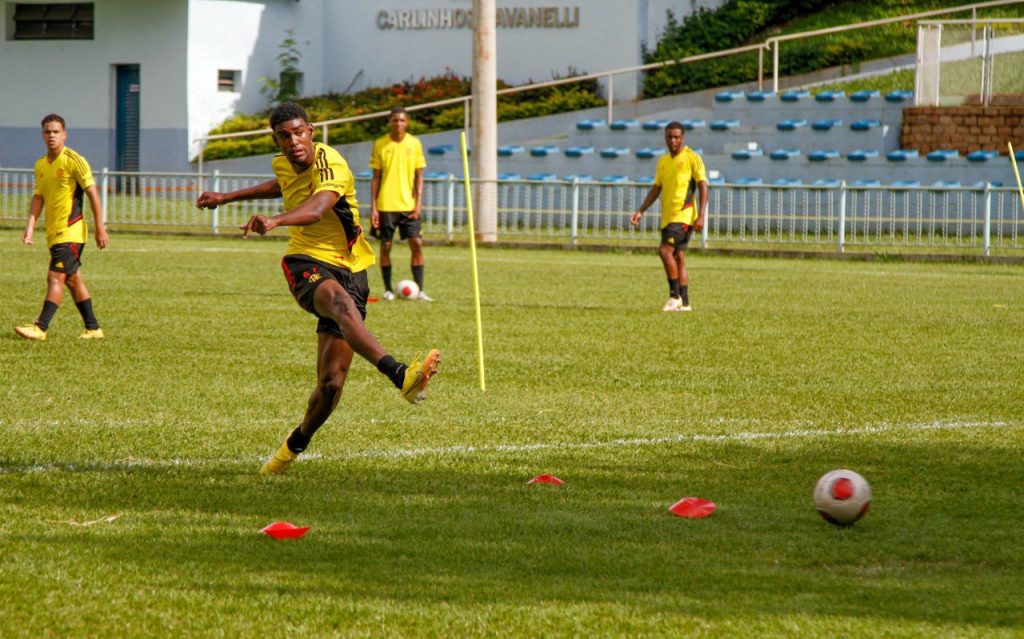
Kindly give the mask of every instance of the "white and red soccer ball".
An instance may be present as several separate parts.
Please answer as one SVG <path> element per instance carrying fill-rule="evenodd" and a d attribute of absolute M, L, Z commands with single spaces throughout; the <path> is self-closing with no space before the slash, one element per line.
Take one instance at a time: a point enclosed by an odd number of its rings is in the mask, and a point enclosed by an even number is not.
<path fill-rule="evenodd" d="M 403 280 L 398 283 L 396 292 L 401 299 L 410 300 L 414 300 L 418 298 L 420 291 L 419 287 L 414 280 Z"/>
<path fill-rule="evenodd" d="M 813 496 L 814 504 L 820 515 L 827 521 L 838 526 L 850 526 L 866 514 L 871 504 L 871 490 L 869 484 L 860 474 L 848 469 L 839 469 L 828 472 L 819 479 L 814 489 Z"/>

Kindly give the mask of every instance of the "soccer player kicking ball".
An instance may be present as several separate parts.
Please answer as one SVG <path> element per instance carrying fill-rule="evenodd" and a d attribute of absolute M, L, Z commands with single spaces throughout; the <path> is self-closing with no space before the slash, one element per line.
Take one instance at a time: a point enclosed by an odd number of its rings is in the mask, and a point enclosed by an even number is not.
<path fill-rule="evenodd" d="M 23 244 L 32 245 L 35 225 L 45 206 L 45 225 L 50 261 L 47 277 L 47 291 L 42 311 L 35 323 L 15 327 L 16 334 L 25 339 L 43 341 L 52 319 L 62 301 L 65 285 L 71 291 L 72 297 L 83 319 L 85 327 L 80 339 L 97 339 L 105 337 L 93 311 L 91 296 L 80 271 L 80 261 L 88 235 L 84 214 L 84 196 L 88 196 L 95 221 L 97 244 L 101 250 L 107 246 L 108 238 L 104 223 L 102 206 L 90 166 L 84 157 L 65 146 L 67 135 L 64 118 L 55 114 L 48 114 L 41 122 L 43 140 L 48 152 L 35 163 L 35 187 L 28 220 L 23 236 Z"/>
<path fill-rule="evenodd" d="M 700 156 L 684 144 L 685 131 L 681 123 L 674 121 L 666 125 L 664 136 L 669 153 L 662 156 L 658 161 L 654 183 L 640 207 L 631 217 L 631 223 L 636 227 L 644 213 L 661 194 L 661 240 L 659 252 L 668 280 L 670 296 L 663 306 L 662 311 L 691 311 L 688 290 L 688 275 L 685 263 L 685 250 L 694 231 L 701 231 L 705 223 L 708 198 L 708 184 L 704 165 Z M 694 198 L 695 193 L 699 194 L 699 201 L 695 207 Z"/>
<path fill-rule="evenodd" d="M 283 197 L 287 212 L 273 216 L 253 215 L 242 228 L 246 237 L 251 230 L 262 235 L 279 226 L 289 226 L 290 240 L 281 265 L 289 287 L 300 307 L 318 318 L 317 382 L 300 425 L 294 429 L 260 471 L 263 475 L 284 473 L 300 452 L 305 450 L 317 429 L 324 424 L 338 403 L 354 352 L 376 365 L 377 369 L 391 380 L 407 401 L 415 404 L 422 400 L 429 380 L 438 372 L 440 352 L 432 349 L 423 361 L 405 365 L 388 354 L 364 325 L 369 288 L 366 269 L 374 263 L 374 255 L 360 224 L 354 177 L 342 156 L 330 146 L 313 142 L 314 131 L 302 106 L 285 102 L 274 109 L 270 117 L 273 138 L 281 153 L 271 161 L 276 178 L 230 193 L 203 192 L 195 204 L 200 208 L 212 208 L 235 201 Z"/>

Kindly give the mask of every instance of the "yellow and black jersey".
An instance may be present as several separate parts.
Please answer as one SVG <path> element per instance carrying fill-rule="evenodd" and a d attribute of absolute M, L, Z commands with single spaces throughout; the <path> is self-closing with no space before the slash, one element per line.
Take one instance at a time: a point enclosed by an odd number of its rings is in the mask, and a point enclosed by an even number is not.
<path fill-rule="evenodd" d="M 320 191 L 331 191 L 340 195 L 336 204 L 315 223 L 304 226 L 289 226 L 290 238 L 287 255 L 303 255 L 356 272 L 364 270 L 375 262 L 375 256 L 362 230 L 356 198 L 355 179 L 347 163 L 336 150 L 320 143 L 314 143 L 314 164 L 297 175 L 287 157 L 280 153 L 273 159 L 272 166 L 281 189 L 286 211 L 292 211 Z"/>
<path fill-rule="evenodd" d="M 662 155 L 657 164 L 654 183 L 661 187 L 661 229 L 673 223 L 693 224 L 697 218 L 698 212 L 695 205 L 697 184 L 707 181 L 706 171 L 701 157 L 687 146 L 674 156 L 668 154 Z"/>
<path fill-rule="evenodd" d="M 380 186 L 376 202 L 377 210 L 387 212 L 412 212 L 415 208 L 415 201 L 413 191 L 415 184 L 415 171 L 427 166 L 420 140 L 407 132 L 401 141 L 395 141 L 388 134 L 377 139 L 374 144 L 369 164 L 370 169 L 381 171 Z"/>
<path fill-rule="evenodd" d="M 34 194 L 43 197 L 47 242 L 49 246 L 65 243 L 75 243 L 84 244 L 87 240 L 87 229 L 84 219 L 84 191 L 95 184 L 91 168 L 84 157 L 65 146 L 52 164 L 45 155 L 35 162 L 35 181 Z"/>

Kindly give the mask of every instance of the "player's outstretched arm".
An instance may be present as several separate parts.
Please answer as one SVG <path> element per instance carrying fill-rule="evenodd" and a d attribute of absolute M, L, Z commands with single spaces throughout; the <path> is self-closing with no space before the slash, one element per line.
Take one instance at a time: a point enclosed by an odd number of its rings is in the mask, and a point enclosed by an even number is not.
<path fill-rule="evenodd" d="M 31 204 L 29 217 L 23 235 L 23 243 L 27 245 L 33 245 L 34 228 L 43 208 L 44 201 L 42 195 L 34 195 Z"/>
<path fill-rule="evenodd" d="M 247 223 L 241 227 L 243 231 L 243 237 L 247 237 L 249 232 L 253 231 L 262 235 L 279 226 L 305 226 L 318 222 L 326 211 L 330 210 L 338 200 L 340 196 L 336 191 L 321 191 L 315 194 L 302 204 L 289 212 L 273 216 L 256 215 L 251 217 Z"/>
<path fill-rule="evenodd" d="M 654 184 L 650 189 L 643 202 L 635 213 L 632 215 L 630 220 L 632 225 L 637 225 L 645 212 L 654 202 L 661 193 L 661 185 Z"/>
<path fill-rule="evenodd" d="M 94 185 L 86 189 L 85 193 L 89 200 L 93 212 L 95 231 L 95 238 L 98 246 L 102 251 L 108 244 L 109 240 L 107 231 L 105 225 L 105 219 L 98 188 Z"/>
<path fill-rule="evenodd" d="M 258 199 L 270 199 L 282 197 L 280 186 L 276 179 L 268 180 L 247 188 L 225 193 L 213 192 L 204 192 L 197 198 L 196 207 L 202 209 L 213 209 L 220 205 L 238 201 Z"/>

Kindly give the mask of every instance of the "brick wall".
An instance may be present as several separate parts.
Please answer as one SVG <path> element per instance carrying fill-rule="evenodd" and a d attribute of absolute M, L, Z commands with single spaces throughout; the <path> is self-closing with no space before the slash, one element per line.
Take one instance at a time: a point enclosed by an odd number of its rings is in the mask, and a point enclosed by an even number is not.
<path fill-rule="evenodd" d="M 975 150 L 996 150 L 1002 155 L 1008 154 L 1007 143 L 1012 141 L 1015 151 L 1024 150 L 1024 106 L 1012 106 L 985 107 L 977 106 L 961 106 L 957 107 L 910 107 L 903 110 L 901 137 L 901 147 L 905 149 L 915 149 L 924 154 L 939 149 L 956 149 L 963 155 Z"/>

